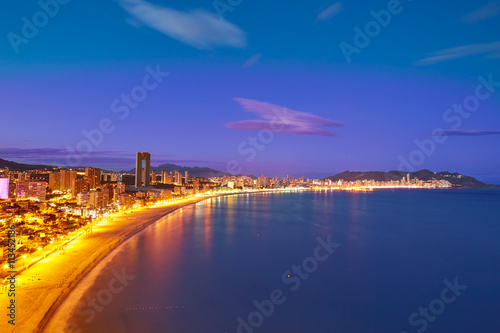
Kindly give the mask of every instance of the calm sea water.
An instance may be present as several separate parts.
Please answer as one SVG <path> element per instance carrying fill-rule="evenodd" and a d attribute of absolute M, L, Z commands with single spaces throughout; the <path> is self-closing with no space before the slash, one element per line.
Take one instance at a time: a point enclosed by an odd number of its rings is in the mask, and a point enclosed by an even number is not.
<path fill-rule="evenodd" d="M 211 199 L 179 210 L 163 219 L 126 243 L 85 293 L 85 300 L 96 299 L 96 303 L 81 302 L 79 313 L 74 313 L 72 320 L 82 332 L 169 332 L 174 333 L 277 332 L 385 332 L 500 332 L 500 284 L 500 190 L 382 190 L 369 193 L 321 192 L 239 195 Z M 318 238 L 341 245 L 330 253 L 318 243 Z M 125 272 L 129 279 L 121 282 L 115 277 Z M 293 273 L 293 265 L 299 265 L 301 272 Z"/>

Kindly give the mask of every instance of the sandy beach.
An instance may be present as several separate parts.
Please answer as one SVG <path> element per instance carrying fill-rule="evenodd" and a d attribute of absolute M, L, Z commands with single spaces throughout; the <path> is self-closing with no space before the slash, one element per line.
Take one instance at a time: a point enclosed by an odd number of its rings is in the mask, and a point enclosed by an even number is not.
<path fill-rule="evenodd" d="M 91 234 L 82 234 L 67 245 L 65 253 L 53 253 L 17 276 L 16 287 L 16 326 L 8 323 L 7 309 L 10 299 L 5 292 L 0 295 L 0 303 L 3 310 L 3 319 L 0 324 L 0 332 L 62 332 L 62 327 L 57 323 L 49 324 L 53 315 L 75 286 L 105 258 L 110 252 L 127 239 L 164 216 L 181 207 L 207 199 L 215 196 L 207 196 L 188 199 L 151 208 L 145 208 L 129 213 L 123 212 L 114 214 L 105 221 L 98 223 Z"/>

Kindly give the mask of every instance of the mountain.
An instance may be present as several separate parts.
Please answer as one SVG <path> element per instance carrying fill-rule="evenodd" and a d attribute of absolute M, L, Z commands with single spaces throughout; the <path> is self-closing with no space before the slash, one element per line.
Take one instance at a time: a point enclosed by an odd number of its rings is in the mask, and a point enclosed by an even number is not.
<path fill-rule="evenodd" d="M 44 169 L 53 170 L 54 168 L 53 166 L 41 165 L 37 165 L 23 164 L 10 161 L 6 160 L 0 158 L 0 169 L 4 169 L 7 168 L 11 171 L 23 171 L 39 169 Z"/>
<path fill-rule="evenodd" d="M 162 164 L 157 167 L 151 167 L 151 171 L 155 170 L 161 174 L 161 171 L 165 171 L 169 172 L 177 170 L 183 173 L 188 170 L 189 175 L 195 177 L 202 178 L 219 177 L 228 176 L 232 176 L 232 174 L 225 172 L 205 167 L 190 167 L 182 166 L 171 164 Z M 135 168 L 127 172 L 135 173 Z"/>
<path fill-rule="evenodd" d="M 458 173 L 451 173 L 447 171 L 436 173 L 426 169 L 425 169 L 414 172 L 410 172 L 410 178 L 417 178 L 424 181 L 433 180 L 446 180 L 453 185 L 464 188 L 496 188 L 500 186 L 491 184 L 489 185 L 481 182 L 469 176 L 465 176 Z M 409 172 L 399 171 L 393 171 L 385 172 L 379 171 L 357 172 L 346 171 L 324 179 L 329 179 L 335 182 L 341 179 L 345 181 L 368 180 L 381 181 L 400 180 L 404 177 L 406 178 Z"/>

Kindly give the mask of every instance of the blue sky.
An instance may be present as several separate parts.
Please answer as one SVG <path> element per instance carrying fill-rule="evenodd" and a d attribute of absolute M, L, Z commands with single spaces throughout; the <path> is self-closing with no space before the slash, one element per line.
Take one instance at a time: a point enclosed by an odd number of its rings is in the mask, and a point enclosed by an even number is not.
<path fill-rule="evenodd" d="M 220 1 L 201 1 L 118 0 L 114 1 L 49 1 L 10 2 L 0 14 L 0 87 L 2 130 L 0 134 L 0 157 L 21 162 L 91 165 L 116 170 L 133 168 L 135 151 L 150 151 L 153 165 L 167 162 L 254 174 L 322 177 L 346 170 L 430 169 L 436 171 L 449 170 L 471 175 L 484 181 L 500 183 L 500 87 L 495 85 L 500 79 L 500 1 L 456 1 L 310 1 L 306 3 L 285 1 Z M 454 104 L 469 103 L 473 111 L 453 111 Z M 140 101 L 127 106 L 122 97 L 133 93 Z M 431 133 L 437 128 L 442 128 L 445 139 Z"/>

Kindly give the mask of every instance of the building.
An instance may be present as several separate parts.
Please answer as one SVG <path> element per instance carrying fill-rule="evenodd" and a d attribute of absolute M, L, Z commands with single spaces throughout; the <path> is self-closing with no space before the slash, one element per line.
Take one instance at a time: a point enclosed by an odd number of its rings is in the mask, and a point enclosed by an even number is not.
<path fill-rule="evenodd" d="M 27 199 L 32 200 L 36 200 L 42 202 L 46 202 L 46 190 L 47 182 L 35 182 L 23 181 L 16 184 L 16 196 L 18 200 L 23 200 Z"/>
<path fill-rule="evenodd" d="M 121 182 L 119 182 L 114 186 L 113 191 L 113 199 L 116 201 L 118 201 L 120 195 L 124 193 L 125 193 L 125 184 Z"/>
<path fill-rule="evenodd" d="M 73 170 L 61 170 L 60 173 L 60 191 L 70 191 L 74 188 L 77 175 L 77 171 Z"/>
<path fill-rule="evenodd" d="M 90 189 L 87 179 L 81 178 L 77 178 L 74 183 L 74 187 L 71 189 L 71 193 L 73 197 L 76 197 L 79 193 L 84 192 L 88 192 Z"/>
<path fill-rule="evenodd" d="M 171 184 L 172 182 L 170 175 L 167 171 L 163 170 L 161 174 L 161 182 L 164 184 Z"/>
<path fill-rule="evenodd" d="M 100 187 L 101 183 L 101 170 L 96 168 L 86 168 L 85 171 L 85 176 L 87 177 L 90 189 L 92 190 L 97 188 Z"/>
<path fill-rule="evenodd" d="M 50 173 L 49 176 L 49 183 L 48 185 L 51 191 L 60 191 L 61 189 L 61 183 L 60 181 L 61 177 L 61 173 L 57 172 L 58 173 Z"/>
<path fill-rule="evenodd" d="M 151 183 L 154 184 L 156 183 L 157 174 L 155 169 L 154 171 L 153 169 L 151 176 Z"/>
<path fill-rule="evenodd" d="M 188 184 L 189 176 L 189 175 L 188 171 L 185 171 L 185 184 Z"/>
<path fill-rule="evenodd" d="M 181 185 L 183 184 L 182 179 L 182 175 L 179 171 L 175 170 L 174 175 L 174 183 L 177 185 Z"/>
<path fill-rule="evenodd" d="M 141 187 L 143 186 L 148 187 L 150 184 L 150 164 L 151 154 L 144 152 L 137 152 L 136 157 L 136 168 L 135 187 Z M 145 165 L 143 170 L 143 160 Z"/>
<path fill-rule="evenodd" d="M 90 205 L 91 205 L 95 207 L 100 207 L 104 206 L 104 202 L 103 193 L 101 190 L 98 190 L 90 192 Z"/>
<path fill-rule="evenodd" d="M 0 178 L 0 199 L 9 199 L 9 182 L 10 182 L 9 178 Z"/>
<path fill-rule="evenodd" d="M 118 196 L 118 200 L 117 200 L 120 206 L 128 206 L 131 204 L 132 200 L 131 196 L 128 194 L 126 193 L 122 193 Z"/>
<path fill-rule="evenodd" d="M 90 193 L 86 192 L 82 192 L 77 194 L 77 204 L 81 206 L 85 206 L 90 205 L 91 200 L 91 196 Z"/>

